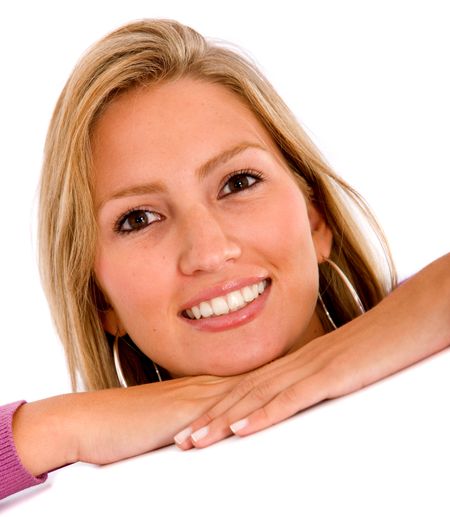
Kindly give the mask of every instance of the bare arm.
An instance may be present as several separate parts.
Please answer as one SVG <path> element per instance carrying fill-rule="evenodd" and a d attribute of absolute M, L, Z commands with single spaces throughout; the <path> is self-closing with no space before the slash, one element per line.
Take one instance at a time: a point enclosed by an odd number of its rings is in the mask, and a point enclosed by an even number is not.
<path fill-rule="evenodd" d="M 93 392 L 63 395 L 26 404 L 18 409 L 13 420 L 13 431 L 16 448 L 23 465 L 32 474 L 36 476 L 64 465 L 78 461 L 100 464 L 109 463 L 140 454 L 173 443 L 173 435 L 216 403 L 238 382 L 238 377 L 219 378 L 210 376 L 201 376 L 193 378 L 184 378 L 133 387 L 104 390 Z"/>
<path fill-rule="evenodd" d="M 357 390 L 398 371 L 450 345 L 450 253 L 425 268 L 398 288 L 370 311 L 335 331 L 312 341 L 295 352 L 248 374 L 240 383 L 215 406 L 192 424 L 189 429 L 198 432 L 187 437 L 183 432 L 175 439 L 183 450 L 193 446 L 204 447 L 233 433 L 243 436 L 265 428 L 325 399 L 335 398 Z"/>

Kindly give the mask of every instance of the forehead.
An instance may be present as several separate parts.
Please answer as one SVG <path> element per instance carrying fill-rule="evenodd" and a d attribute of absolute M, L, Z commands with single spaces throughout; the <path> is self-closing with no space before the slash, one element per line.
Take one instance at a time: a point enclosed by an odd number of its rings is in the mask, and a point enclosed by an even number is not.
<path fill-rule="evenodd" d="M 209 123 L 234 123 L 259 124 L 256 117 L 239 96 L 221 85 L 187 77 L 174 81 L 170 81 L 152 85 L 135 87 L 121 93 L 111 101 L 101 114 L 94 127 L 94 136 L 99 135 L 112 137 L 113 133 L 122 134 L 133 125 L 135 129 L 144 130 L 149 134 L 152 130 L 167 137 L 188 128 L 197 129 Z"/>
<path fill-rule="evenodd" d="M 220 85 L 188 78 L 179 80 L 146 87 L 137 87 L 120 94 L 104 111 L 94 127 L 92 142 L 94 165 L 96 180 L 105 175 L 111 177 L 113 171 L 121 170 L 125 173 L 132 167 L 134 173 L 142 169 L 165 174 L 189 168 L 196 168 L 214 155 L 243 141 L 263 147 L 282 158 L 271 137 L 257 118 L 247 106 L 237 95 Z"/>

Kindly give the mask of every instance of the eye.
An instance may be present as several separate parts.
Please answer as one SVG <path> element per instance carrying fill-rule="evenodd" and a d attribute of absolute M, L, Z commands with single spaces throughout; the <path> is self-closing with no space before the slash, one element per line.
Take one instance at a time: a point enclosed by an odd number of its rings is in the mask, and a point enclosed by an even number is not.
<path fill-rule="evenodd" d="M 128 233 L 138 231 L 143 229 L 155 222 L 162 220 L 162 216 L 155 212 L 149 210 L 141 209 L 133 209 L 128 212 L 121 217 L 120 217 L 115 226 L 115 231 L 118 233 Z"/>
<path fill-rule="evenodd" d="M 220 193 L 222 197 L 235 193 L 248 189 L 257 183 L 262 180 L 262 175 L 255 171 L 242 171 L 240 172 L 231 174 L 226 181 Z"/>

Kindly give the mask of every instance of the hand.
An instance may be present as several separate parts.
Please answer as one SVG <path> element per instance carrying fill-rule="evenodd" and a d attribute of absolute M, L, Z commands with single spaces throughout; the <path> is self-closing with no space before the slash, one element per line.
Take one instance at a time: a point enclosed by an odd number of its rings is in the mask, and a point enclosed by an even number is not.
<path fill-rule="evenodd" d="M 383 352 L 378 348 L 360 344 L 356 346 L 353 340 L 344 338 L 341 332 L 334 332 L 313 341 L 296 351 L 248 374 L 219 402 L 175 437 L 175 442 L 183 451 L 192 447 L 205 447 L 234 433 L 242 437 L 263 429 L 281 421 L 304 409 L 327 399 L 338 397 L 357 390 L 368 384 L 387 375 L 396 366 L 383 359 Z"/>

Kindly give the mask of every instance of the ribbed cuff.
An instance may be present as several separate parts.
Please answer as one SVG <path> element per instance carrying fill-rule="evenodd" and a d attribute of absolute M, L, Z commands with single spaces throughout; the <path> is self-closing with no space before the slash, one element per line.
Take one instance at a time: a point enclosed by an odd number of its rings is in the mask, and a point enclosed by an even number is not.
<path fill-rule="evenodd" d="M 35 477 L 26 470 L 22 464 L 18 455 L 14 442 L 12 430 L 12 420 L 15 412 L 25 401 L 21 400 L 4 406 L 0 406 L 0 499 L 27 488 L 33 486 L 43 483 L 47 478 L 47 474 L 43 474 L 39 477 Z"/>

